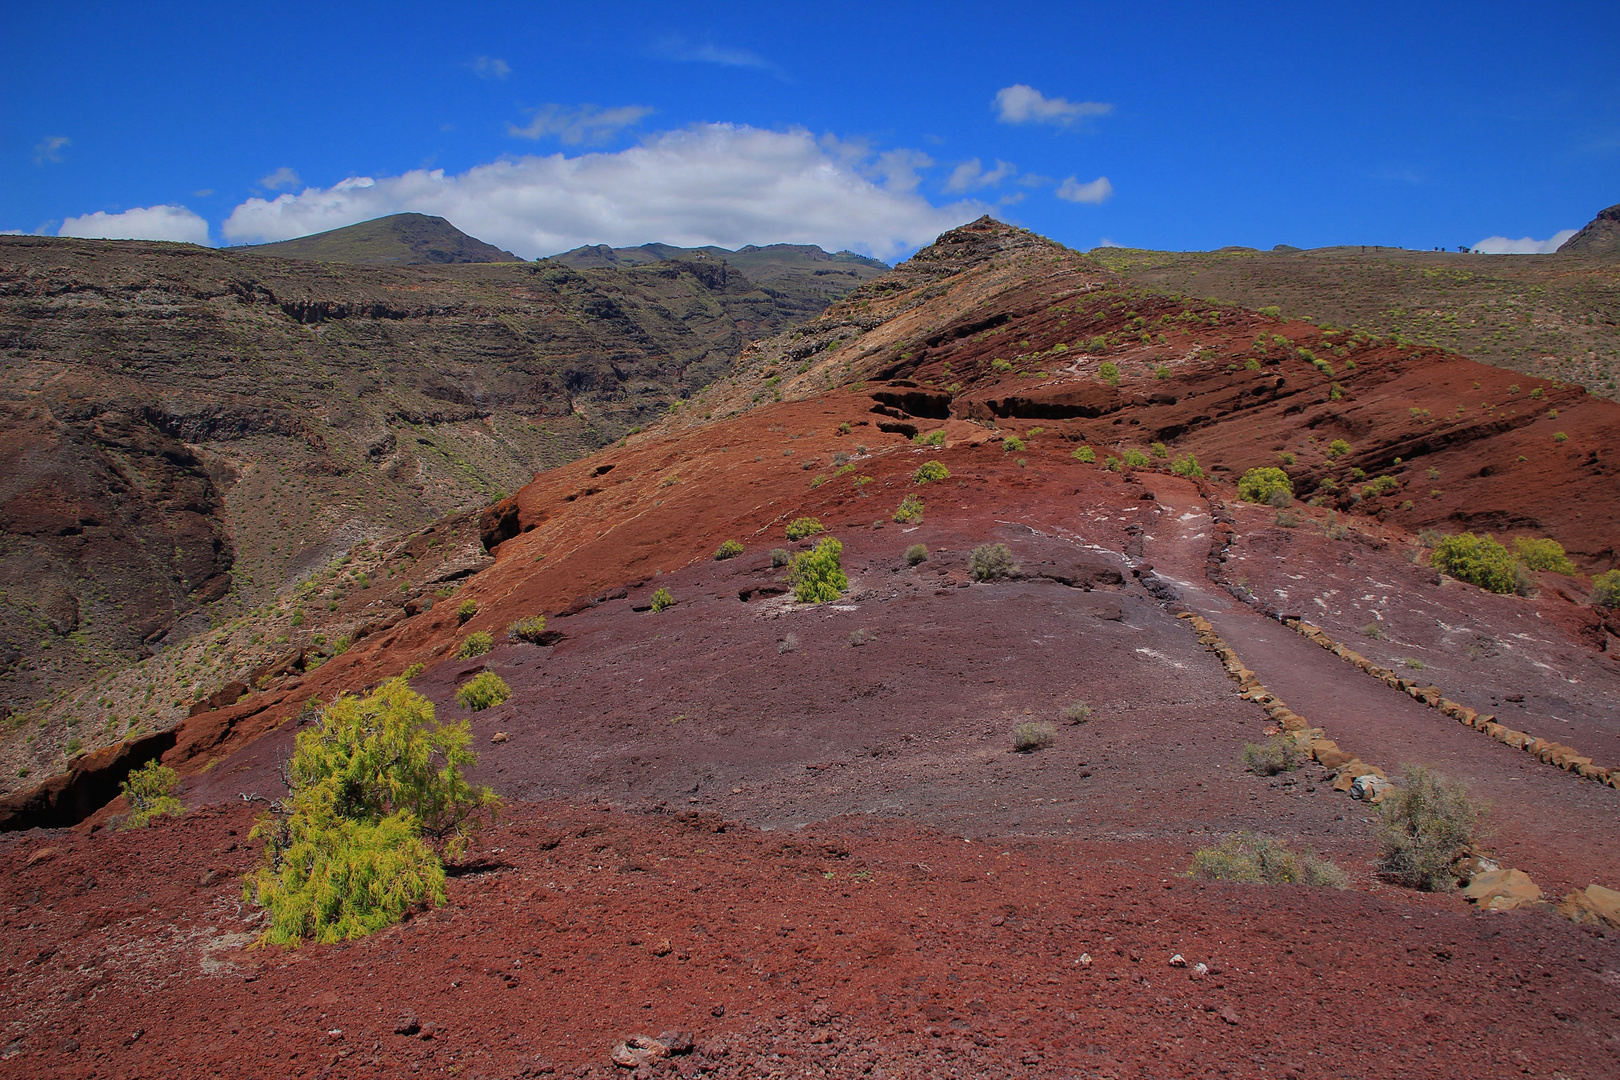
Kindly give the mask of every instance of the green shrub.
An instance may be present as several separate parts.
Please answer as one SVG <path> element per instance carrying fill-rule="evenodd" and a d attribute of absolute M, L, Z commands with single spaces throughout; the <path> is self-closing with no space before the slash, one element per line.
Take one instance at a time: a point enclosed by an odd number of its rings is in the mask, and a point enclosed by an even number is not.
<path fill-rule="evenodd" d="M 537 643 L 545 629 L 546 621 L 544 615 L 536 615 L 517 620 L 510 624 L 507 631 L 509 640 L 514 642 L 521 641 L 532 643 Z"/>
<path fill-rule="evenodd" d="M 1126 466 L 1135 468 L 1146 467 L 1151 463 L 1147 454 L 1138 448 L 1128 448 L 1123 451 L 1122 458 Z"/>
<path fill-rule="evenodd" d="M 1446 537 L 1435 543 L 1430 563 L 1443 573 L 1496 593 L 1513 593 L 1518 585 L 1515 573 L 1517 561 L 1511 553 L 1489 535 L 1477 537 L 1469 531 L 1459 535 Z"/>
<path fill-rule="evenodd" d="M 1082 446 L 1070 453 L 1073 459 L 1083 463 L 1094 463 L 1096 459 L 1095 451 L 1089 446 Z"/>
<path fill-rule="evenodd" d="M 1245 743 L 1242 758 L 1247 769 L 1261 776 L 1271 776 L 1298 768 L 1303 760 L 1297 743 L 1291 736 L 1279 735 L 1262 744 Z"/>
<path fill-rule="evenodd" d="M 1041 721 L 1024 721 L 1014 727 L 1012 734 L 1014 750 L 1023 754 L 1050 747 L 1055 739 L 1055 728 L 1052 723 Z"/>
<path fill-rule="evenodd" d="M 730 559 L 742 554 L 746 548 L 739 540 L 729 539 L 720 545 L 715 554 L 714 559 L 718 561 Z"/>
<path fill-rule="evenodd" d="M 457 654 L 457 658 L 464 660 L 483 655 L 491 651 L 493 644 L 493 637 L 489 632 L 479 631 L 470 634 L 463 640 Z"/>
<path fill-rule="evenodd" d="M 1620 569 L 1611 569 L 1592 578 L 1592 590 L 1589 595 L 1589 603 L 1601 607 L 1609 608 L 1620 607 Z"/>
<path fill-rule="evenodd" d="M 1345 440 L 1341 439 L 1335 439 L 1330 442 L 1326 450 L 1326 456 L 1332 459 L 1336 459 L 1350 453 L 1352 449 L 1351 445 Z"/>
<path fill-rule="evenodd" d="M 976 580 L 985 581 L 1012 576 L 1019 569 L 1013 562 L 1010 550 L 1003 542 L 976 547 L 970 556 L 969 565 L 971 576 Z"/>
<path fill-rule="evenodd" d="M 1421 659 L 1410 658 L 1403 661 L 1403 666 L 1412 670 L 1424 670 L 1425 664 Z"/>
<path fill-rule="evenodd" d="M 1195 455 L 1189 454 L 1173 461 L 1171 466 L 1171 470 L 1173 474 L 1189 478 L 1202 478 L 1204 473 Z"/>
<path fill-rule="evenodd" d="M 837 600 L 848 587 L 848 580 L 841 568 L 842 543 L 835 538 L 829 537 L 818 542 L 812 550 L 801 554 L 793 560 L 787 581 L 793 586 L 795 599 L 801 603 L 823 603 Z"/>
<path fill-rule="evenodd" d="M 992 370 L 998 373 L 1004 373 L 1009 371 L 1013 368 L 1011 362 L 1001 358 L 996 358 L 991 361 L 991 365 Z"/>
<path fill-rule="evenodd" d="M 457 692 L 457 701 L 471 711 L 478 711 L 501 704 L 511 696 L 511 690 L 508 684 L 493 672 L 483 671 L 460 687 Z"/>
<path fill-rule="evenodd" d="M 1119 368 L 1113 362 L 1105 361 L 1098 366 L 1098 375 L 1101 380 L 1110 385 L 1117 387 L 1121 378 Z"/>
<path fill-rule="evenodd" d="M 1223 837 L 1216 847 L 1198 849 L 1189 875 L 1197 879 L 1257 884 L 1300 884 L 1344 889 L 1348 883 L 1347 875 L 1337 866 L 1310 853 L 1296 853 L 1282 842 L 1245 831 Z"/>
<path fill-rule="evenodd" d="M 460 603 L 456 612 L 459 623 L 463 624 L 468 621 L 476 615 L 479 609 L 477 602 L 471 599 L 466 599 Z"/>
<path fill-rule="evenodd" d="M 1568 435 L 1561 431 L 1559 432 L 1555 432 L 1552 437 L 1556 443 L 1562 443 L 1567 441 Z"/>
<path fill-rule="evenodd" d="M 1153 442 L 1149 448 L 1150 453 L 1154 458 L 1164 459 L 1168 457 L 1168 450 L 1166 444 L 1162 442 Z"/>
<path fill-rule="evenodd" d="M 123 824 L 124 829 L 146 827 L 154 818 L 166 816 L 181 816 L 184 812 L 184 806 L 173 793 L 178 784 L 178 776 L 175 770 L 154 759 L 140 769 L 132 770 L 120 785 L 120 790 L 130 810 Z"/>
<path fill-rule="evenodd" d="M 1026 443 L 1020 438 L 1013 435 L 1005 436 L 1002 445 L 1003 452 L 1023 452 L 1026 448 Z"/>
<path fill-rule="evenodd" d="M 783 548 L 773 548 L 770 553 L 771 567 L 776 568 L 786 566 L 791 562 L 792 556 L 790 552 Z"/>
<path fill-rule="evenodd" d="M 945 480 L 951 475 L 948 469 L 940 462 L 936 460 L 931 460 L 918 467 L 913 474 L 913 482 L 920 485 L 925 483 Z"/>
<path fill-rule="evenodd" d="M 1062 710 L 1061 715 L 1065 723 L 1075 725 L 1088 721 L 1095 713 L 1094 709 L 1088 702 L 1080 701 L 1067 706 Z"/>
<path fill-rule="evenodd" d="M 906 550 L 905 559 L 908 565 L 915 566 L 928 560 L 929 552 L 925 545 L 918 543 L 909 546 Z"/>
<path fill-rule="evenodd" d="M 1296 462 L 1296 456 L 1291 452 L 1282 452 L 1278 454 L 1280 463 L 1285 466 L 1293 466 Z"/>
<path fill-rule="evenodd" d="M 1293 495 L 1292 484 L 1288 476 L 1282 469 L 1274 467 L 1259 467 L 1247 471 L 1238 481 L 1238 495 L 1244 501 L 1260 504 L 1277 505 L 1272 499 L 1280 492 L 1285 498 L 1284 507 Z"/>
<path fill-rule="evenodd" d="M 300 732 L 286 770 L 289 792 L 279 811 L 262 817 L 250 835 L 266 840 L 262 864 L 244 883 L 244 898 L 270 910 L 270 924 L 261 941 L 295 947 L 307 940 L 328 943 L 359 937 L 397 922 L 412 909 L 444 901 L 444 866 L 430 841 L 454 857 L 464 850 L 469 836 L 498 810 L 499 801 L 488 788 L 469 785 L 461 770 L 474 762 L 467 724 L 437 725 L 432 704 L 397 677 L 363 698 L 346 694 L 324 710 L 319 726 Z"/>
<path fill-rule="evenodd" d="M 912 440 L 914 444 L 938 447 L 945 445 L 946 437 L 944 429 L 937 429 L 933 432 L 915 434 Z"/>
<path fill-rule="evenodd" d="M 897 523 L 914 524 L 919 522 L 923 519 L 924 505 L 923 499 L 914 494 L 907 494 L 892 515 L 892 519 Z"/>
<path fill-rule="evenodd" d="M 667 588 L 661 587 L 650 596 L 651 611 L 655 614 L 665 611 L 676 603 L 676 598 Z"/>
<path fill-rule="evenodd" d="M 1483 824 L 1485 810 L 1472 802 L 1464 786 L 1426 768 L 1409 766 L 1377 805 L 1378 819 L 1376 826 L 1381 847 L 1380 873 L 1390 881 L 1425 891 L 1450 891 L 1456 884 L 1455 864 L 1469 853 Z"/>
<path fill-rule="evenodd" d="M 1535 571 L 1551 571 L 1573 576 L 1578 570 L 1568 558 L 1565 551 L 1558 542 L 1549 538 L 1516 537 L 1514 541 L 1514 551 L 1525 566 Z"/>
<path fill-rule="evenodd" d="M 1363 498 L 1382 496 L 1396 492 L 1400 485 L 1394 476 L 1383 475 L 1375 478 L 1361 488 L 1360 492 Z"/>
<path fill-rule="evenodd" d="M 1252 371 L 1258 371 L 1261 367 L 1259 360 L 1254 358 L 1250 358 L 1245 361 L 1244 366 L 1245 370 Z"/>
<path fill-rule="evenodd" d="M 825 531 L 824 527 L 818 519 L 811 517 L 800 517 L 790 522 L 786 528 L 786 538 L 790 541 L 796 541 Z"/>

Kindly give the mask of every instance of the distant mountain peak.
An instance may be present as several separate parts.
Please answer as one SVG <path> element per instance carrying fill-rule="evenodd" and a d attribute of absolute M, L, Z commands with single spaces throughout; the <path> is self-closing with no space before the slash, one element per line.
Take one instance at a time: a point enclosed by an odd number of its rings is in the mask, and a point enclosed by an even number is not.
<path fill-rule="evenodd" d="M 1620 203 L 1599 212 L 1596 217 L 1558 248 L 1559 253 L 1595 254 L 1600 255 L 1620 255 Z"/>
<path fill-rule="evenodd" d="M 300 238 L 238 249 L 245 253 L 328 262 L 391 265 L 419 265 L 512 262 L 523 261 L 514 254 L 467 235 L 442 217 L 413 213 L 399 213 Z"/>

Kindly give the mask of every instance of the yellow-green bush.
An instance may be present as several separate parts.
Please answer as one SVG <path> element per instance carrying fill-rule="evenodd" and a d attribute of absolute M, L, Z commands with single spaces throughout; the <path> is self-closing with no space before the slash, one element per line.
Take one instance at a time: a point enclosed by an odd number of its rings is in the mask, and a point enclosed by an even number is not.
<path fill-rule="evenodd" d="M 835 538 L 829 537 L 818 542 L 813 549 L 796 557 L 790 567 L 788 582 L 793 586 L 795 599 L 801 603 L 822 603 L 837 600 L 848 587 L 848 578 L 841 568 L 842 543 Z"/>
<path fill-rule="evenodd" d="M 121 792 L 130 809 L 123 825 L 126 829 L 145 827 L 156 817 L 183 815 L 184 805 L 172 794 L 179 781 L 176 771 L 154 759 L 140 769 L 132 770 L 120 785 Z"/>
<path fill-rule="evenodd" d="M 824 527 L 818 519 L 811 517 L 800 517 L 790 522 L 786 528 L 786 538 L 790 541 L 796 541 L 825 531 Z"/>
<path fill-rule="evenodd" d="M 893 520 L 898 523 L 913 524 L 920 522 L 923 518 L 924 506 L 923 500 L 915 494 L 907 494 L 892 515 Z"/>
<path fill-rule="evenodd" d="M 478 631 L 468 635 L 461 644 L 457 655 L 458 659 L 468 659 L 487 654 L 493 648 L 493 637 L 488 631 Z"/>
<path fill-rule="evenodd" d="M 1444 573 L 1496 593 L 1513 593 L 1518 586 L 1517 561 L 1511 552 L 1489 535 L 1478 537 L 1469 531 L 1458 535 L 1446 537 L 1435 544 L 1431 559 L 1432 566 Z"/>
<path fill-rule="evenodd" d="M 1564 549 L 1558 542 L 1549 538 L 1520 537 L 1514 538 L 1513 547 L 1518 557 L 1529 569 L 1539 571 L 1551 571 L 1573 576 L 1578 570 L 1568 558 Z"/>
<path fill-rule="evenodd" d="M 511 696 L 511 688 L 494 672 L 483 671 L 460 687 L 457 692 L 457 701 L 472 711 L 478 711 L 501 704 Z"/>
<path fill-rule="evenodd" d="M 1609 608 L 1620 607 L 1620 569 L 1611 569 L 1592 578 L 1592 588 L 1588 601 L 1596 606 Z"/>
<path fill-rule="evenodd" d="M 1282 506 L 1294 495 L 1290 478 L 1282 469 L 1274 467 L 1259 467 L 1247 471 L 1238 481 L 1238 493 L 1241 500 L 1253 503 L 1276 505 L 1279 494 L 1283 497 Z"/>
<path fill-rule="evenodd" d="M 728 539 L 719 546 L 714 557 L 716 561 L 720 561 L 736 557 L 745 551 L 744 545 L 737 539 Z"/>
<path fill-rule="evenodd" d="M 508 638 L 512 641 L 538 642 L 545 629 L 546 619 L 542 614 L 518 619 L 508 626 Z"/>
<path fill-rule="evenodd" d="M 270 924 L 261 941 L 296 946 L 307 940 L 332 942 L 358 937 L 395 923 L 413 908 L 444 902 L 444 873 L 439 851 L 459 857 L 473 832 L 495 815 L 500 802 L 489 788 L 468 784 L 461 770 L 474 762 L 467 724 L 437 724 L 432 703 L 410 689 L 404 678 L 394 678 L 364 697 L 345 695 L 324 709 L 319 726 L 299 733 L 286 772 L 290 792 L 279 812 L 263 816 L 250 835 L 266 840 L 262 865 L 244 882 L 244 897 L 270 910 Z"/>

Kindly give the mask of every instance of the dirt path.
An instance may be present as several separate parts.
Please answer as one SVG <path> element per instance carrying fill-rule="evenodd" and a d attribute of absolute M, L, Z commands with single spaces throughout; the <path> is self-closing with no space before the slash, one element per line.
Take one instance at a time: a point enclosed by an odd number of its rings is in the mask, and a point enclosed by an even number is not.
<path fill-rule="evenodd" d="M 1614 886 L 1620 852 L 1620 792 L 1587 783 L 1475 732 L 1352 668 L 1284 626 L 1253 611 L 1204 578 L 1213 521 L 1192 483 L 1155 477 L 1155 493 L 1167 512 L 1159 519 L 1168 526 L 1147 538 L 1146 553 L 1160 575 L 1172 580 L 1187 606 L 1206 616 L 1267 687 L 1349 751 L 1394 773 L 1405 763 L 1429 765 L 1467 783 L 1476 797 L 1489 801 L 1495 833 L 1490 844 L 1502 861 L 1527 871 L 1547 892 L 1558 895 L 1596 880 Z"/>

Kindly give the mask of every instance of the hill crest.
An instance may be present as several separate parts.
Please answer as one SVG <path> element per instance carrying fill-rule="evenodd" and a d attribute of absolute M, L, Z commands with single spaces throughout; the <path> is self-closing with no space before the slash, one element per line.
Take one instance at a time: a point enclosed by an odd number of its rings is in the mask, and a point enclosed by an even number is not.
<path fill-rule="evenodd" d="M 412 213 L 400 213 L 290 240 L 240 248 L 241 253 L 331 262 L 380 265 L 434 265 L 523 261 L 514 254 L 484 242 L 461 231 L 443 217 Z"/>

